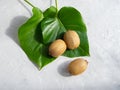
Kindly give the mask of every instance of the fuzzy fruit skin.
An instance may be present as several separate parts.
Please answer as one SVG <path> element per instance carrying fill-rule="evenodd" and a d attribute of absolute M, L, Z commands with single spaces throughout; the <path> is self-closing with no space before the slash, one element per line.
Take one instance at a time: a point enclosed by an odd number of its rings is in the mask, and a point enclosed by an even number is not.
<path fill-rule="evenodd" d="M 65 42 L 63 40 L 59 39 L 57 40 L 56 40 L 50 45 L 49 50 L 49 55 L 51 55 L 53 57 L 57 57 L 63 54 L 65 51 L 67 47 Z"/>
<path fill-rule="evenodd" d="M 68 65 L 68 69 L 69 73 L 73 75 L 77 75 L 83 73 L 87 68 L 88 64 L 87 60 L 82 59 L 84 58 L 78 58 L 80 59 L 76 59 L 73 61 Z"/>
<path fill-rule="evenodd" d="M 68 49 L 73 49 L 71 50 L 78 48 L 80 44 L 80 39 L 78 35 L 75 31 L 71 30 L 68 30 L 64 35 L 64 37 L 63 38 L 66 44 Z"/>

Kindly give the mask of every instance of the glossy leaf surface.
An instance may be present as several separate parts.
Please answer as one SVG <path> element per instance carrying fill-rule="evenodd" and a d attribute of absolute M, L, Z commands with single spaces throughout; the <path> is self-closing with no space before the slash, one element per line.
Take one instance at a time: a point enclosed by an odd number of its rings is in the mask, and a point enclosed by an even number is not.
<path fill-rule="evenodd" d="M 22 48 L 30 59 L 31 61 L 37 65 L 39 69 L 46 65 L 47 64 L 54 60 L 54 58 L 50 57 L 48 54 L 48 46 L 43 44 L 42 43 L 41 38 L 42 40 L 42 35 L 40 30 L 39 28 L 41 27 L 37 27 L 40 25 L 38 25 L 43 18 L 43 13 L 37 8 L 33 8 L 33 16 L 24 24 L 19 28 L 18 36 L 19 38 L 20 44 Z"/>

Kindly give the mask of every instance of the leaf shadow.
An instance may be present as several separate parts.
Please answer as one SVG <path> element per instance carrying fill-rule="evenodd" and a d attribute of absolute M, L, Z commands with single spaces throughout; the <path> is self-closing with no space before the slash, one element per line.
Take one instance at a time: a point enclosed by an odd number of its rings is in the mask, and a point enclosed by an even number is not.
<path fill-rule="evenodd" d="M 28 11 L 30 15 L 32 15 L 31 10 L 28 9 L 26 5 L 24 5 L 24 3 L 20 0 L 17 1 Z"/>
<path fill-rule="evenodd" d="M 52 0 L 50 0 L 50 6 L 52 6 Z"/>
<path fill-rule="evenodd" d="M 10 38 L 19 46 L 21 45 L 19 45 L 18 36 L 18 28 L 24 23 L 28 20 L 28 18 L 24 16 L 17 16 L 13 18 L 10 24 L 5 33 L 6 33 L 6 35 Z M 39 70 L 37 65 L 35 64 L 31 61 L 32 64 L 37 67 L 38 71 Z"/>
<path fill-rule="evenodd" d="M 63 62 L 63 63 L 59 65 L 57 70 L 59 74 L 65 77 L 70 77 L 71 76 L 69 72 L 68 71 L 67 67 L 70 62 L 71 61 L 65 61 L 67 62 Z"/>
<path fill-rule="evenodd" d="M 15 43 L 19 45 L 18 36 L 18 29 L 28 18 L 24 16 L 17 16 L 15 17 L 11 20 L 11 21 L 9 26 L 6 31 L 6 35 L 12 39 Z"/>
<path fill-rule="evenodd" d="M 6 35 L 10 37 L 15 43 L 19 45 L 18 38 L 18 28 L 24 23 L 28 20 L 28 17 L 22 16 L 17 16 L 15 17 L 11 20 L 11 21 L 9 26 L 6 31 Z M 28 11 L 30 15 L 32 15 L 31 11 L 27 8 L 21 0 L 18 0 L 19 3 Z"/>

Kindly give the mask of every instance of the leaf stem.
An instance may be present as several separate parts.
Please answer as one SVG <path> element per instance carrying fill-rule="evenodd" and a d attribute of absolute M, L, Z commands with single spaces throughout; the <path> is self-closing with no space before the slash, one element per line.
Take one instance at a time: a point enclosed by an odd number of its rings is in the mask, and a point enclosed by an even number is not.
<path fill-rule="evenodd" d="M 58 2 L 59 1 L 55 0 L 55 3 L 57 11 L 58 13 Z"/>
<path fill-rule="evenodd" d="M 34 5 L 27 0 L 24 0 L 26 3 L 33 7 L 36 7 Z"/>

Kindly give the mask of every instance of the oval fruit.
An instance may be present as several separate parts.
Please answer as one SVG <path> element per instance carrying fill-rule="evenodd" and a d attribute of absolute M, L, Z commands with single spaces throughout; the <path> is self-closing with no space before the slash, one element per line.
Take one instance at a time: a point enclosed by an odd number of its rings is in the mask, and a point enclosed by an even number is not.
<path fill-rule="evenodd" d="M 65 51 L 67 47 L 64 41 L 60 39 L 59 39 L 57 40 L 56 40 L 50 45 L 49 50 L 49 55 L 54 56 L 52 57 L 57 57 L 63 54 Z"/>
<path fill-rule="evenodd" d="M 80 59 L 76 59 L 73 61 L 68 65 L 68 69 L 69 73 L 73 75 L 77 75 L 83 73 L 87 68 L 88 64 L 87 60 L 82 59 L 84 58 L 78 58 Z"/>
<path fill-rule="evenodd" d="M 77 48 L 78 46 L 79 48 L 80 43 L 80 39 L 78 35 L 75 31 L 71 30 L 69 30 L 64 34 L 64 38 L 63 36 L 65 42 L 67 45 L 68 49 L 72 49 L 72 50 Z"/>

